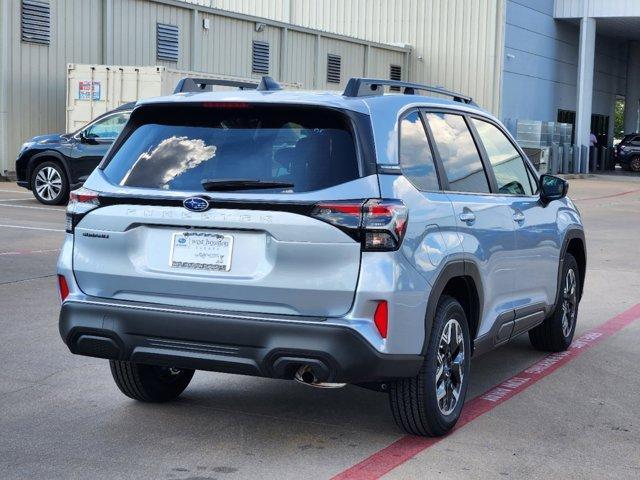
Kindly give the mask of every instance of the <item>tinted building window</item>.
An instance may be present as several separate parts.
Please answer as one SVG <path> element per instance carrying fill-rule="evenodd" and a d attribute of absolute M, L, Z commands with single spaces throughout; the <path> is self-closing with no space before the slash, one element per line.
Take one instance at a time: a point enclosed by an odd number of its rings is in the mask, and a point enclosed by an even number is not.
<path fill-rule="evenodd" d="M 476 119 L 472 119 L 473 123 L 477 130 L 490 160 L 497 182 L 499 193 L 505 194 L 524 195 L 532 195 L 533 193 L 526 167 L 523 159 L 510 141 L 497 127 L 490 123 Z"/>
<path fill-rule="evenodd" d="M 490 189 L 480 156 L 464 118 L 460 115 L 440 113 L 427 113 L 427 119 L 430 127 L 448 179 L 450 191 L 489 193 Z"/>
<path fill-rule="evenodd" d="M 414 111 L 402 119 L 400 127 L 400 162 L 403 173 L 419 190 L 431 191 L 439 189 L 439 185 L 432 154 L 424 127 L 418 111 Z"/>

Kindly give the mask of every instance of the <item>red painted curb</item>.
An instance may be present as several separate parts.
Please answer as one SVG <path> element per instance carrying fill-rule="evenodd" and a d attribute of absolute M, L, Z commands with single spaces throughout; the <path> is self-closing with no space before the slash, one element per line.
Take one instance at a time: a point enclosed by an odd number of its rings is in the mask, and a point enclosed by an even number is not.
<path fill-rule="evenodd" d="M 567 351 L 550 354 L 521 372 L 466 403 L 456 427 L 452 433 L 533 385 L 586 351 L 640 318 L 640 303 L 607 321 L 600 326 L 590 330 L 575 339 Z M 421 452 L 448 437 L 428 438 L 407 435 L 348 469 L 334 476 L 332 480 L 362 480 L 377 479 Z"/>

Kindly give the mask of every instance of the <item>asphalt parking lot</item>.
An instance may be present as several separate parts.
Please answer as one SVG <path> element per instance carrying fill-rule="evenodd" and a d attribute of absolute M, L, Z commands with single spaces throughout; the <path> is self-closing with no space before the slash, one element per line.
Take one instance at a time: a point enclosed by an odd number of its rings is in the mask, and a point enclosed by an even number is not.
<path fill-rule="evenodd" d="M 640 291 L 640 178 L 603 176 L 571 180 L 570 193 L 583 214 L 588 241 L 588 273 L 575 336 L 585 341 L 567 357 L 548 358 L 531 348 L 525 336 L 472 362 L 472 380 L 464 424 L 438 443 L 407 437 L 394 425 L 385 395 L 350 386 L 339 390 L 317 390 L 292 382 L 199 372 L 178 402 L 161 405 L 144 405 L 124 397 L 113 384 L 107 361 L 71 355 L 57 333 L 58 304 L 54 265 L 64 233 L 64 208 L 39 205 L 27 192 L 8 182 L 0 184 L 0 479 L 228 479 L 271 478 L 275 479 L 400 478 L 640 478 L 640 376 L 636 370 L 640 355 Z"/>

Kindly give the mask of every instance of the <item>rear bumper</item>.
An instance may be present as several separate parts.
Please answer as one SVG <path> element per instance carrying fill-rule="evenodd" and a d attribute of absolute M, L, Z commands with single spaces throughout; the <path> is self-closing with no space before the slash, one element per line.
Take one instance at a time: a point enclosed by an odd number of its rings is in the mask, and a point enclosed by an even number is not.
<path fill-rule="evenodd" d="M 347 383 L 373 382 L 416 375 L 422 363 L 420 355 L 395 355 L 379 353 L 359 334 L 351 328 L 325 324 L 321 318 L 301 322 L 294 319 L 261 318 L 239 313 L 178 310 L 134 304 L 127 305 L 97 302 L 67 301 L 62 305 L 59 320 L 60 334 L 72 353 L 103 358 L 125 360 L 141 363 L 278 378 L 292 378 L 300 366 L 311 365 L 320 381 Z"/>

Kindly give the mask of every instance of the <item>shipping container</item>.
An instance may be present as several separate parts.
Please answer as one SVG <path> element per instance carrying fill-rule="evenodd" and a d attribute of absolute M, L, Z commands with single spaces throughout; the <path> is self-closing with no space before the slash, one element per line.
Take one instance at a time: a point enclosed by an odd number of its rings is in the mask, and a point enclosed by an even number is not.
<path fill-rule="evenodd" d="M 66 132 L 72 132 L 82 127 L 98 116 L 123 104 L 147 98 L 172 94 L 179 80 L 185 77 L 239 81 L 257 83 L 257 78 L 246 78 L 174 69 L 163 66 L 129 66 L 74 64 L 68 64 L 67 75 Z M 285 88 L 300 88 L 300 84 L 280 83 Z M 231 89 L 233 87 L 214 86 L 215 90 Z"/>

